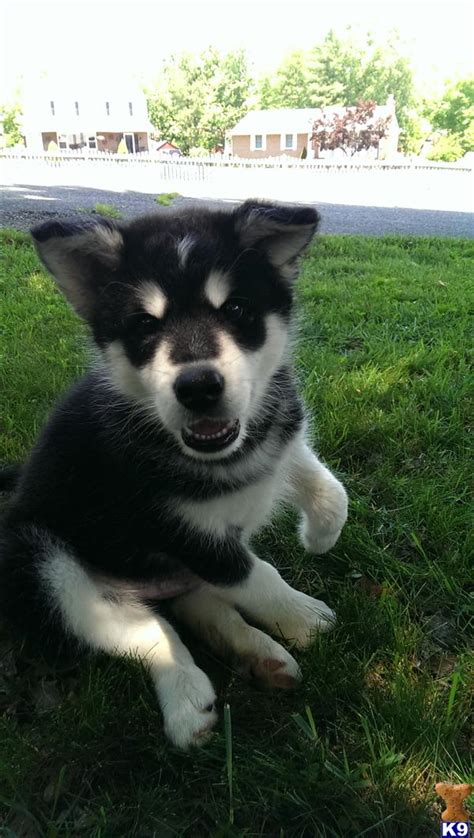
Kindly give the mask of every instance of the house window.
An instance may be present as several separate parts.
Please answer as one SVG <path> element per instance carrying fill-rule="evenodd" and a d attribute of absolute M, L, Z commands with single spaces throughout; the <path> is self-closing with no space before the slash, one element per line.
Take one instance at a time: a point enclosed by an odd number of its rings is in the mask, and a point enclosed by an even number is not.
<path fill-rule="evenodd" d="M 90 136 L 88 139 L 88 147 L 91 149 L 97 149 L 97 144 L 96 137 L 94 136 Z"/>
<path fill-rule="evenodd" d="M 79 115 L 79 102 L 77 101 L 76 100 L 74 104 L 75 108 L 75 112 L 78 117 Z"/>
<path fill-rule="evenodd" d="M 284 151 L 297 150 L 297 135 L 293 133 L 289 133 L 287 134 L 281 134 L 280 143 L 280 150 Z"/>
<path fill-rule="evenodd" d="M 256 134 L 250 136 L 250 149 L 252 152 L 257 151 L 266 151 L 266 135 L 262 134 Z"/>
<path fill-rule="evenodd" d="M 133 116 L 133 103 L 131 102 L 128 103 L 129 108 L 129 112 L 130 116 Z"/>
<path fill-rule="evenodd" d="M 55 104 L 53 100 L 51 100 L 50 103 L 50 107 L 52 116 L 55 116 Z"/>
<path fill-rule="evenodd" d="M 107 116 L 110 116 L 110 102 L 106 101 L 105 106 L 106 108 L 106 112 Z"/>

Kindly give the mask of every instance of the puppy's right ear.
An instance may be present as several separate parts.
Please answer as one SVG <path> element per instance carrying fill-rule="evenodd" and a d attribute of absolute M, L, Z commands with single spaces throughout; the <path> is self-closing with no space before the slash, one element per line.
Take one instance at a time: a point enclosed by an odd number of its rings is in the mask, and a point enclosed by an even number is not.
<path fill-rule="evenodd" d="M 55 279 L 59 287 L 76 311 L 86 319 L 90 318 L 97 297 L 119 267 L 124 243 L 119 226 L 108 219 L 102 219 L 97 222 L 48 222 L 37 227 L 31 231 L 38 254 Z"/>

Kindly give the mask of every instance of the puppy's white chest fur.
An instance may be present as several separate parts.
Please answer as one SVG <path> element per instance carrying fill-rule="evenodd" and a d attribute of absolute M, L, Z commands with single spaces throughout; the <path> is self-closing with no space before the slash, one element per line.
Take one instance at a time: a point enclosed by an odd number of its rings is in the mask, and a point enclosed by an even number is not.
<path fill-rule="evenodd" d="M 285 498 L 289 467 L 288 463 L 289 457 L 287 456 L 278 463 L 271 474 L 253 482 L 249 486 L 209 500 L 199 501 L 182 501 L 179 505 L 179 511 L 187 524 L 198 530 L 217 537 L 224 537 L 230 526 L 241 529 L 244 537 L 248 538 L 268 521 L 277 504 Z"/>

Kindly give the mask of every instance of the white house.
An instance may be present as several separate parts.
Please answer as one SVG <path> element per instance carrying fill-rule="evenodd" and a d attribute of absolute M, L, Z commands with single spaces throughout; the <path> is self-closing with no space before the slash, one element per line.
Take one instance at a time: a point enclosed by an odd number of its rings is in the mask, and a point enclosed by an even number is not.
<path fill-rule="evenodd" d="M 93 81 L 68 78 L 41 81 L 26 90 L 24 100 L 23 131 L 27 148 L 33 151 L 86 148 L 112 152 L 117 152 L 120 141 L 124 139 L 129 154 L 150 150 L 150 135 L 153 129 L 148 117 L 145 94 L 139 88 L 128 81 L 122 82 L 97 78 Z"/>

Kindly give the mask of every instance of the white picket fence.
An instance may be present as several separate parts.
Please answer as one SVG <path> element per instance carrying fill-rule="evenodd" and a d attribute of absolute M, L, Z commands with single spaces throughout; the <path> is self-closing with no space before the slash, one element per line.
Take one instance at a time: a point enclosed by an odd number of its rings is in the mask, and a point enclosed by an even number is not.
<path fill-rule="evenodd" d="M 75 151 L 31 153 L 26 150 L 0 150 L 0 180 L 7 185 L 18 184 L 53 186 L 78 186 L 119 192 L 134 191 L 147 193 L 176 192 L 191 197 L 225 199 L 243 199 L 250 196 L 315 203 L 323 202 L 473 211 L 473 170 L 464 164 L 434 163 L 422 160 L 387 162 L 352 160 L 302 160 L 291 158 L 252 159 L 211 157 L 205 158 L 167 158 L 149 153 L 126 155 Z"/>
<path fill-rule="evenodd" d="M 258 158 L 231 157 L 218 154 L 200 157 L 169 156 L 151 152 L 141 152 L 134 154 L 119 154 L 88 149 L 76 150 L 60 150 L 52 152 L 31 152 L 23 148 L 11 149 L 0 149 L 0 159 L 9 160 L 27 160 L 45 162 L 52 166 L 62 166 L 68 161 L 95 163 L 105 163 L 118 166 L 159 164 L 165 166 L 175 166 L 182 170 L 204 168 L 258 169 L 267 168 L 280 170 L 287 169 L 350 171 L 359 170 L 417 170 L 421 169 L 471 172 L 473 167 L 460 161 L 453 163 L 447 163 L 440 161 L 430 161 L 419 157 L 401 158 L 391 161 L 381 161 L 365 159 L 358 157 L 342 157 L 327 159 L 302 159 L 284 155 L 278 157 Z"/>

